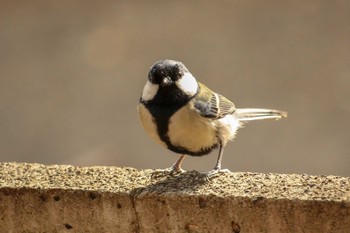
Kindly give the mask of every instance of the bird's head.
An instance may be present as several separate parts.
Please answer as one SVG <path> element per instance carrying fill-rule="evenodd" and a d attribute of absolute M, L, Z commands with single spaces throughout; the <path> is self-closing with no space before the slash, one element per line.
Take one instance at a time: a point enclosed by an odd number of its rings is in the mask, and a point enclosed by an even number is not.
<path fill-rule="evenodd" d="M 142 95 L 141 100 L 146 101 L 151 101 L 159 103 L 175 103 L 179 101 L 184 101 L 189 99 L 193 97 L 197 93 L 198 89 L 198 84 L 196 80 L 193 76 L 188 70 L 182 62 L 171 60 L 161 60 L 152 65 L 148 74 L 148 80 L 144 88 Z"/>

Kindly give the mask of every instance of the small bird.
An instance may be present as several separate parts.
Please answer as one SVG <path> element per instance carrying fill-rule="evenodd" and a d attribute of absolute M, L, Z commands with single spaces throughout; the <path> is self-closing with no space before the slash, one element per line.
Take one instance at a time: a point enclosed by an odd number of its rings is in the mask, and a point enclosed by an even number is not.
<path fill-rule="evenodd" d="M 214 174 L 220 171 L 224 148 L 227 144 L 227 142 L 233 140 L 238 129 L 243 126 L 246 122 L 254 120 L 271 119 L 279 119 L 287 116 L 286 112 L 277 110 L 253 108 L 236 108 L 232 102 L 223 96 L 214 92 L 204 85 L 196 80 L 183 63 L 173 60 L 160 60 L 151 66 L 148 75 L 148 79 L 142 93 L 138 107 L 138 111 L 141 122 L 145 130 L 149 135 L 153 139 L 159 144 L 180 155 L 178 159 L 171 168 L 171 172 L 183 172 L 181 165 L 186 155 L 195 156 L 202 156 L 208 154 L 214 149 L 219 148 L 219 153 L 215 167 L 207 173 Z"/>

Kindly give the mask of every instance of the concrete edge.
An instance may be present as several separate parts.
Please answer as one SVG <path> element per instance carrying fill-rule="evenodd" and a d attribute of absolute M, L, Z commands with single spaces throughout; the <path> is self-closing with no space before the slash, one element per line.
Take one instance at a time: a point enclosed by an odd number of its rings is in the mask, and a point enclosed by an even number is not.
<path fill-rule="evenodd" d="M 350 178 L 334 176 L 316 176 L 289 174 L 223 173 L 210 179 L 195 171 L 173 176 L 158 170 L 139 170 L 131 168 L 105 167 L 78 167 L 59 165 L 46 166 L 38 164 L 0 163 L 0 232 L 74 232 L 125 232 L 348 232 L 350 224 Z"/>

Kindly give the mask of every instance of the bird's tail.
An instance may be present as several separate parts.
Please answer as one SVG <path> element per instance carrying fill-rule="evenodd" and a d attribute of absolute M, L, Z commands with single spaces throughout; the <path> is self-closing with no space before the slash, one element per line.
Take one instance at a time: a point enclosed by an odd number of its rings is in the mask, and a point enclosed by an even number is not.
<path fill-rule="evenodd" d="M 239 109 L 235 109 L 237 110 L 234 112 L 235 117 L 236 117 L 241 121 L 251 121 L 255 120 L 272 119 L 276 119 L 276 120 L 287 117 L 287 112 L 282 111 L 278 110 L 267 109 L 251 108 L 243 108 Z"/>

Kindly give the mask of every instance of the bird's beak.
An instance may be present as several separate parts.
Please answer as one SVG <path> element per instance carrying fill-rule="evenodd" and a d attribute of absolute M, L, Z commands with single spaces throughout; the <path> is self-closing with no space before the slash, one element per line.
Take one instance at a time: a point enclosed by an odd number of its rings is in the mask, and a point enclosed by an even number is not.
<path fill-rule="evenodd" d="M 164 77 L 161 83 L 162 88 L 163 87 L 168 86 L 172 83 L 172 79 L 168 76 L 167 76 L 165 77 Z"/>

